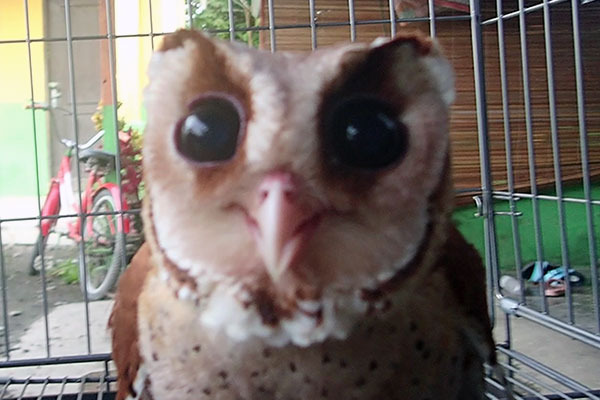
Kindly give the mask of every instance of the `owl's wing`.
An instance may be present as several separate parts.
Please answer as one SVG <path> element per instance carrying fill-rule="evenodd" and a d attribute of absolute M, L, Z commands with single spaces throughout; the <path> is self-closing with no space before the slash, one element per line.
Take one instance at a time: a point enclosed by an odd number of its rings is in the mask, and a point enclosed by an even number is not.
<path fill-rule="evenodd" d="M 495 346 L 491 331 L 491 323 L 488 312 L 486 297 L 485 269 L 482 264 L 482 260 L 475 248 L 465 240 L 456 227 L 450 226 L 447 239 L 437 266 L 442 268 L 452 291 L 467 319 L 471 323 L 466 326 L 464 333 L 469 341 L 473 344 L 478 355 L 486 361 L 495 364 Z"/>
<path fill-rule="evenodd" d="M 145 243 L 138 251 L 120 279 L 114 307 L 109 320 L 109 327 L 112 331 L 112 357 L 116 364 L 118 373 L 118 387 L 117 400 L 123 400 L 130 394 L 136 397 L 134 385 L 141 360 L 138 347 L 138 331 L 137 320 L 138 298 L 142 290 L 146 278 L 151 268 L 151 253 L 149 245 Z"/>
<path fill-rule="evenodd" d="M 438 266 L 442 268 L 450 288 L 458 302 L 467 323 L 461 326 L 465 341 L 465 345 L 471 350 L 467 352 L 464 366 L 465 374 L 458 398 L 466 400 L 480 400 L 484 391 L 484 383 L 482 379 L 482 361 L 486 362 L 494 368 L 500 379 L 504 379 L 502 372 L 497 366 L 496 356 L 491 323 L 487 307 L 485 273 L 481 258 L 473 246 L 466 241 L 456 227 L 451 226 Z"/>

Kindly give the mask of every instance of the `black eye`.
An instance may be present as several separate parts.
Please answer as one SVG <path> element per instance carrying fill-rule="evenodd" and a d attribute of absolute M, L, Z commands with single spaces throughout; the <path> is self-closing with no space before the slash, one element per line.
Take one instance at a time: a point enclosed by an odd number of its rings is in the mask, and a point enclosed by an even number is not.
<path fill-rule="evenodd" d="M 378 169 L 386 167 L 398 161 L 405 155 L 408 144 L 407 128 L 402 122 L 398 120 L 397 113 L 390 105 L 378 99 L 365 97 L 352 97 L 341 102 L 335 107 L 327 120 L 325 134 L 329 136 L 330 149 L 333 159 L 348 166 L 363 169 Z"/>
<path fill-rule="evenodd" d="M 203 97 L 193 102 L 190 107 L 191 112 L 178 123 L 175 133 L 176 149 L 185 157 L 197 162 L 219 162 L 231 159 L 235 154 L 240 133 L 241 119 L 241 108 L 231 100 L 227 98 L 213 95 Z"/>

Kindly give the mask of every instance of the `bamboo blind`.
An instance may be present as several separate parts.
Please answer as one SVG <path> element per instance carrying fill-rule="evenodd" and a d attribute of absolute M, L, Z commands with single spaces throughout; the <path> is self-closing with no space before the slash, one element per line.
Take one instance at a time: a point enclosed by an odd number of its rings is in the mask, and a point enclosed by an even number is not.
<path fill-rule="evenodd" d="M 470 26 L 470 21 L 438 21 L 436 26 L 438 39 L 455 68 L 457 93 L 451 120 L 452 164 L 455 186 L 464 191 L 480 188 L 480 171 Z M 576 93 L 570 4 L 564 3 L 551 7 L 557 120 L 560 146 L 560 162 L 563 181 L 579 181 L 582 176 Z M 531 105 L 537 184 L 542 187 L 553 185 L 555 173 L 553 163 L 544 41 L 543 17 L 541 10 L 527 15 L 527 35 Z M 527 191 L 530 184 L 518 18 L 505 21 L 505 36 L 508 76 L 512 162 L 516 188 Z M 600 175 L 600 66 L 600 3 L 591 3 L 581 15 L 582 51 L 584 61 L 586 120 L 588 133 L 590 169 L 594 178 Z M 484 26 L 484 42 L 486 87 L 492 174 L 494 189 L 505 190 L 507 185 L 506 160 L 496 25 Z M 278 27 L 309 23 L 309 10 L 306 0 L 292 0 L 275 4 L 275 19 Z M 347 1 L 338 0 L 315 0 L 317 23 L 345 23 L 349 18 Z M 306 50 L 311 48 L 311 31 L 307 28 L 276 29 L 277 49 Z M 356 21 L 381 20 L 389 18 L 388 1 L 354 0 Z M 350 26 L 317 27 L 317 45 L 322 46 L 349 40 Z M 377 37 L 390 34 L 389 23 L 356 25 L 357 41 L 369 41 Z M 414 28 L 429 33 L 429 23 L 407 23 L 397 26 L 398 30 Z M 484 8 L 484 15 L 495 15 L 495 8 Z M 468 192 L 459 196 L 458 202 L 468 201 Z"/>

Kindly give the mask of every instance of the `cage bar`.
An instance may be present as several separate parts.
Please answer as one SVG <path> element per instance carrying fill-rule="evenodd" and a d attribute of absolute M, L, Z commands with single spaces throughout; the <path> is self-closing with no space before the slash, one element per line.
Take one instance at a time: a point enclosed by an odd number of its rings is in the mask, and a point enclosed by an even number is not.
<path fill-rule="evenodd" d="M 310 18 L 311 40 L 311 49 L 314 50 L 317 48 L 316 16 L 315 1 L 316 0 L 309 0 L 309 14 Z"/>
<path fill-rule="evenodd" d="M 41 218 L 42 212 L 40 198 L 40 183 L 39 172 L 37 136 L 37 122 L 35 116 L 36 111 L 34 106 L 35 101 L 33 67 L 32 62 L 31 42 L 29 10 L 29 0 L 24 0 L 25 21 L 28 59 L 29 84 L 31 99 L 31 109 L 34 144 L 36 185 L 36 189 L 38 210 L 38 214 Z M 46 268 L 44 254 L 43 244 L 41 241 L 37 243 L 40 255 L 41 264 L 42 288 L 42 305 L 44 313 L 44 321 L 46 344 L 46 352 L 49 357 L 50 353 L 50 340 L 48 316 L 48 302 L 47 295 Z M 8 343 L 6 349 L 7 359 L 9 358 L 10 350 Z M 8 339 L 8 322 L 5 318 L 6 334 Z M 42 220 L 40 217 L 38 225 L 40 233 Z M 3 285 L 6 281 L 4 275 L 2 279 Z M 6 309 L 4 312 L 6 318 Z"/>
<path fill-rule="evenodd" d="M 498 45 L 500 68 L 502 111 L 504 130 L 504 137 L 506 157 L 507 179 L 509 196 L 508 196 L 511 215 L 511 224 L 515 265 L 517 276 L 522 287 L 524 287 L 524 283 L 521 272 L 522 266 L 522 261 L 520 242 L 520 236 L 517 215 L 517 209 L 516 200 L 513 195 L 514 191 L 514 172 L 512 166 L 513 159 L 512 150 L 512 140 L 510 120 L 508 85 L 507 78 L 506 53 L 504 38 L 504 22 L 502 18 L 498 18 L 497 23 L 497 31 Z M 496 0 L 496 11 L 498 16 L 502 16 L 502 0 Z M 526 300 L 524 291 L 520 292 L 522 303 Z"/>
<path fill-rule="evenodd" d="M 354 0 L 348 0 L 348 10 L 350 29 L 350 38 L 351 42 L 355 42 L 356 40 L 356 24 L 355 13 Z"/>
<path fill-rule="evenodd" d="M 600 334 L 600 297 L 597 253 L 595 231 L 593 216 L 591 188 L 591 181 L 589 167 L 589 153 L 586 121 L 585 100 L 583 78 L 583 71 L 581 51 L 581 39 L 579 19 L 579 4 L 577 0 L 572 0 L 571 4 L 572 16 L 573 44 L 575 68 L 575 77 L 577 97 L 577 110 L 582 170 L 582 180 L 584 192 L 586 215 L 586 222 L 590 263 L 590 268 L 592 283 L 593 297 L 596 315 L 596 333 Z"/>
<path fill-rule="evenodd" d="M 526 126 L 530 184 L 533 197 L 532 201 L 534 228 L 537 262 L 543 262 L 544 255 L 540 212 L 539 208 L 536 169 L 535 162 L 536 158 L 535 153 L 535 146 L 533 134 L 532 108 L 531 107 L 529 70 L 526 19 L 524 0 L 519 0 L 519 29 L 521 52 L 522 75 L 525 112 L 525 122 Z M 541 306 L 544 312 L 548 313 L 548 303 L 544 292 L 543 285 L 540 285 L 539 290 L 541 297 Z"/>
<path fill-rule="evenodd" d="M 558 126 L 556 112 L 557 107 L 555 93 L 552 42 L 551 31 L 550 12 L 548 0 L 544 0 L 543 7 L 544 31 L 544 37 L 546 57 L 546 64 L 550 122 L 555 178 L 555 185 L 557 196 L 558 217 L 561 247 L 562 265 L 564 270 L 565 276 L 569 276 L 570 261 L 569 257 L 564 204 L 562 200 L 563 196 L 562 175 L 560 161 L 560 145 L 558 133 Z M 566 296 L 568 307 L 568 318 L 570 323 L 574 323 L 574 319 L 571 286 L 569 279 L 565 279 L 566 289 Z"/>
<path fill-rule="evenodd" d="M 79 152 L 80 134 L 79 130 L 77 104 L 74 57 L 73 48 L 70 4 L 69 0 L 64 0 L 65 14 L 65 24 L 67 40 L 67 48 L 68 68 L 71 102 L 71 112 L 74 136 L 76 145 L 75 150 L 76 178 L 77 198 L 79 209 L 78 217 L 82 226 L 85 219 L 85 215 L 81 213 L 83 203 L 81 195 L 82 191 L 81 182 L 81 175 L 79 167 L 80 163 Z M 86 338 L 88 355 L 92 351 L 91 346 L 90 317 L 89 312 L 89 304 L 87 290 L 87 285 L 83 285 L 84 291 Z M 79 250 L 79 262 L 82 262 L 84 266 L 84 275 L 82 278 L 85 283 L 87 279 L 87 271 L 84 242 L 82 238 L 78 246 Z M 82 237 L 85 238 L 85 232 L 82 232 Z"/>
<path fill-rule="evenodd" d="M 396 16 L 394 4 L 394 0 L 389 0 L 389 5 L 390 25 L 390 36 L 393 37 L 396 35 Z"/>

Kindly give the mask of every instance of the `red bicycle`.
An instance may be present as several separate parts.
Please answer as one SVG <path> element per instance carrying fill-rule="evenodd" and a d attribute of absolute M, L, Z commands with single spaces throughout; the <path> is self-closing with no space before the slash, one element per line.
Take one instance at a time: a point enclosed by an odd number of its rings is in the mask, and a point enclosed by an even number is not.
<path fill-rule="evenodd" d="M 129 210 L 126 193 L 122 193 L 118 185 L 105 181 L 104 177 L 111 171 L 115 171 L 115 154 L 91 148 L 104 136 L 104 131 L 100 131 L 86 143 L 78 146 L 74 141 L 66 139 L 59 140 L 66 148 L 57 176 L 51 179 L 50 187 L 41 212 L 42 218 L 39 235 L 31 258 L 29 272 L 37 275 L 42 268 L 41 255 L 46 247 L 50 233 L 54 230 L 59 216 L 69 216 L 73 218 L 67 223 L 67 232 L 62 233 L 78 243 L 83 242 L 83 255 L 79 260 L 79 273 L 81 288 L 90 300 L 102 299 L 115 284 L 126 262 L 129 245 L 140 240 L 137 232 L 132 232 L 131 216 L 121 212 Z M 84 163 L 87 180 L 83 194 L 80 201 L 74 194 L 72 185 L 71 160 L 77 146 L 79 150 L 79 161 Z"/>

